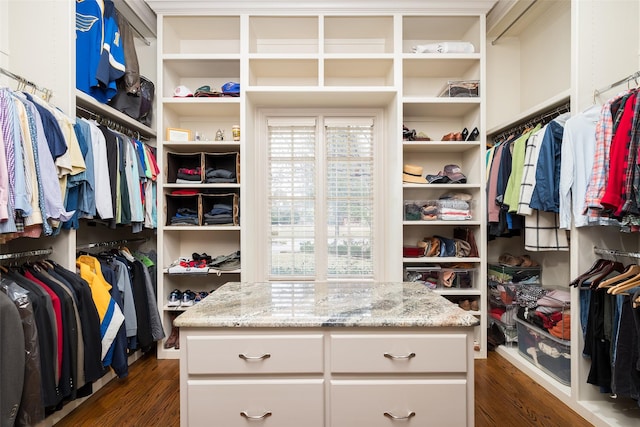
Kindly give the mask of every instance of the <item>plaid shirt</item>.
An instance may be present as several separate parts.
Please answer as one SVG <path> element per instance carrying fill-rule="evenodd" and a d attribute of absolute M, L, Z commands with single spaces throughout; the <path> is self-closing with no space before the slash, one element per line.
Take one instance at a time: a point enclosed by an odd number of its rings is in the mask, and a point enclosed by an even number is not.
<path fill-rule="evenodd" d="M 625 202 L 622 207 L 621 212 L 627 214 L 636 215 L 640 214 L 639 206 L 640 170 L 638 163 L 638 150 L 640 147 L 640 137 L 639 133 L 640 119 L 640 100 L 637 100 L 635 104 L 630 138 L 629 153 L 627 160 L 627 173 L 625 185 Z"/>
<path fill-rule="evenodd" d="M 605 192 L 609 170 L 609 154 L 613 133 L 613 119 L 611 111 L 611 104 L 622 97 L 631 93 L 627 90 L 617 95 L 613 98 L 607 101 L 602 107 L 600 118 L 596 126 L 596 145 L 593 172 L 589 181 L 585 197 L 584 214 L 590 209 L 602 210 L 601 200 Z"/>

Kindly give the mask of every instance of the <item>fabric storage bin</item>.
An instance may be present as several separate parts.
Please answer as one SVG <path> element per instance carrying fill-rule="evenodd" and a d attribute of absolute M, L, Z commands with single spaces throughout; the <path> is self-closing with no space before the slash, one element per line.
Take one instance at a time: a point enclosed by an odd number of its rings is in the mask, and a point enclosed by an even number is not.
<path fill-rule="evenodd" d="M 204 153 L 204 162 L 203 181 L 206 183 L 240 183 L 240 161 L 238 152 L 227 152 L 223 153 Z"/>
<path fill-rule="evenodd" d="M 235 226 L 239 225 L 239 214 L 238 195 L 234 193 L 228 193 L 226 194 L 201 194 L 201 225 L 231 225 Z"/>
<path fill-rule="evenodd" d="M 200 202 L 198 194 L 190 195 L 179 195 L 167 194 L 166 197 L 165 213 L 166 217 L 166 225 L 171 226 L 196 226 L 200 225 Z"/>
<path fill-rule="evenodd" d="M 438 220 L 437 200 L 404 200 L 404 221 L 421 221 Z"/>
<path fill-rule="evenodd" d="M 527 360 L 563 384 L 569 386 L 571 382 L 571 350 L 570 341 L 561 340 L 540 329 L 534 325 L 517 318 L 516 321 L 518 336 L 518 352 Z"/>
<path fill-rule="evenodd" d="M 531 267 L 509 266 L 498 264 L 489 263 L 487 267 L 488 269 L 488 279 L 502 284 L 519 283 L 525 282 L 527 284 L 539 284 L 540 282 L 542 266 Z"/>
<path fill-rule="evenodd" d="M 167 152 L 165 172 L 167 183 L 176 183 L 199 184 L 203 182 L 203 164 L 202 153 L 185 153 Z M 187 179 L 193 177 L 193 180 Z"/>

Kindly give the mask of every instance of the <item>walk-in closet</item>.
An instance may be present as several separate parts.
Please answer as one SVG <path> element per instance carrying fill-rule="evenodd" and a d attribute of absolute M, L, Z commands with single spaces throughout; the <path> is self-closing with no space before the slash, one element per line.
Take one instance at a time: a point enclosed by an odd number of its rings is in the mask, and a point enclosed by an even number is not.
<path fill-rule="evenodd" d="M 635 100 L 640 80 L 640 1 L 632 0 L 319 1 L 2 0 L 0 6 L 0 424 L 53 426 L 102 388 L 126 379 L 131 365 L 143 357 L 179 360 L 182 425 L 206 424 L 201 408 L 186 405 L 189 393 L 223 383 L 241 394 L 257 385 L 311 401 L 315 425 L 335 426 L 353 405 L 338 404 L 353 398 L 339 388 L 379 386 L 381 396 L 402 396 L 418 382 L 428 396 L 437 384 L 457 387 L 458 424 L 473 425 L 473 395 L 492 391 L 473 389 L 473 362 L 499 355 L 594 426 L 634 426 L 640 424 L 640 297 L 639 182 L 640 101 Z M 219 336 L 176 326 L 176 319 L 231 282 L 275 285 L 270 304 L 289 320 L 304 318 L 319 301 L 288 307 L 312 282 L 344 283 L 421 283 L 465 319 L 464 334 L 446 331 L 465 355 L 434 354 L 434 364 L 420 365 L 413 349 L 384 354 L 383 363 L 414 363 L 398 371 L 364 363 L 333 372 L 330 361 L 369 349 L 353 343 L 390 341 L 371 329 L 354 337 L 320 329 L 293 333 L 268 330 L 271 341 L 320 357 L 312 367 L 293 361 L 271 372 L 254 367 L 275 362 L 271 352 L 260 348 L 257 357 L 240 348 L 229 372 L 210 366 L 207 350 Z M 223 342 L 261 342 L 251 330 L 231 329 Z M 382 425 L 409 422 L 416 414 L 411 410 L 382 414 Z M 241 414 L 244 424 L 268 423 L 270 411 Z M 393 342 L 421 341 L 423 334 L 394 329 Z M 454 372 L 434 370 L 458 359 Z M 376 290 L 364 294 L 361 301 L 376 301 Z M 314 389 L 311 397 L 288 386 Z M 107 74 L 88 74 L 100 66 Z"/>

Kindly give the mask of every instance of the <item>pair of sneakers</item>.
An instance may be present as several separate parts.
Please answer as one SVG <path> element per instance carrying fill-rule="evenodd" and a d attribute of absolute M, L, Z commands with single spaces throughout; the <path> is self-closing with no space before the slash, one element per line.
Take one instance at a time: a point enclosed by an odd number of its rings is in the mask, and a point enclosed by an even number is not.
<path fill-rule="evenodd" d="M 187 290 L 183 292 L 175 288 L 168 297 L 167 307 L 189 307 L 194 305 L 196 298 L 196 294 L 190 290 Z"/>

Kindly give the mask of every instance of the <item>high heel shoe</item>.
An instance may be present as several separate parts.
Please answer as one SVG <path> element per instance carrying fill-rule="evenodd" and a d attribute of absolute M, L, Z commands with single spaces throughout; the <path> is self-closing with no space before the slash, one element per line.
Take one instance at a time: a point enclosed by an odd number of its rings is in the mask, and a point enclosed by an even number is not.
<path fill-rule="evenodd" d="M 465 127 L 461 133 L 462 141 L 466 141 L 469 133 L 468 129 Z"/>
<path fill-rule="evenodd" d="M 477 127 L 475 127 L 468 136 L 465 140 L 466 141 L 475 141 L 479 135 L 479 131 Z"/>

